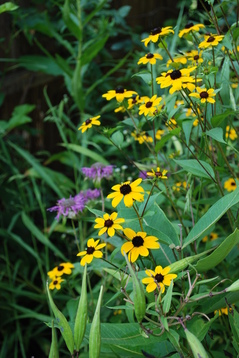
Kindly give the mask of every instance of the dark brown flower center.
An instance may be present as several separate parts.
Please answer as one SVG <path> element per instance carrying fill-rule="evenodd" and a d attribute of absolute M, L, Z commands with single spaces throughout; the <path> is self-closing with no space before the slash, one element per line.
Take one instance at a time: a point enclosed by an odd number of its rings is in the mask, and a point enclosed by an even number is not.
<path fill-rule="evenodd" d="M 231 186 L 236 186 L 236 183 L 235 182 L 231 182 Z"/>
<path fill-rule="evenodd" d="M 161 274 L 156 274 L 155 277 L 155 279 L 158 283 L 163 282 L 164 276 Z"/>
<path fill-rule="evenodd" d="M 87 119 L 85 122 L 86 125 L 88 125 L 93 121 L 91 119 Z"/>
<path fill-rule="evenodd" d="M 200 93 L 200 97 L 205 99 L 209 97 L 209 93 L 208 95 L 207 91 L 203 91 Z"/>
<path fill-rule="evenodd" d="M 120 190 L 121 194 L 125 195 L 129 194 L 132 190 L 131 191 L 131 186 L 128 184 L 123 184 L 120 188 Z"/>
<path fill-rule="evenodd" d="M 195 55 L 194 58 L 194 60 L 198 60 L 199 59 L 199 55 Z"/>
<path fill-rule="evenodd" d="M 156 27 L 158 28 L 154 28 L 152 31 L 151 29 L 151 35 L 153 35 L 160 34 L 162 30 L 162 28 L 161 27 Z"/>
<path fill-rule="evenodd" d="M 174 80 L 179 79 L 182 75 L 180 70 L 174 70 L 170 73 L 169 74 L 172 80 Z"/>
<path fill-rule="evenodd" d="M 59 265 L 57 268 L 58 271 L 60 271 L 64 270 L 64 266 L 63 265 Z"/>
<path fill-rule="evenodd" d="M 215 37 L 211 36 L 207 39 L 207 43 L 208 41 L 209 43 L 214 41 L 215 39 Z"/>
<path fill-rule="evenodd" d="M 105 220 L 104 226 L 108 228 L 112 226 L 113 225 L 113 221 L 109 219 L 107 220 Z"/>
<path fill-rule="evenodd" d="M 135 236 L 132 240 L 132 242 L 134 246 L 134 247 L 138 247 L 143 246 L 144 241 L 142 237 L 140 236 Z"/>
<path fill-rule="evenodd" d="M 152 107 L 153 102 L 149 101 L 145 104 L 146 108 L 148 108 Z"/>
<path fill-rule="evenodd" d="M 150 53 L 149 52 L 146 56 L 147 59 L 150 59 L 154 57 L 154 54 Z"/>
<path fill-rule="evenodd" d="M 124 88 L 122 86 L 118 86 L 115 90 L 116 93 L 122 93 L 123 95 L 124 91 Z"/>
<path fill-rule="evenodd" d="M 162 172 L 158 171 L 160 172 L 156 171 L 155 174 L 155 176 L 160 177 L 162 177 Z"/>
<path fill-rule="evenodd" d="M 87 249 L 87 253 L 88 255 L 92 255 L 94 253 L 95 249 L 94 247 L 88 247 Z"/>
<path fill-rule="evenodd" d="M 56 280 L 52 282 L 54 283 L 52 284 L 57 285 L 58 284 L 58 280 Z"/>
<path fill-rule="evenodd" d="M 194 26 L 192 22 L 188 23 L 185 27 L 185 29 L 188 29 Z"/>

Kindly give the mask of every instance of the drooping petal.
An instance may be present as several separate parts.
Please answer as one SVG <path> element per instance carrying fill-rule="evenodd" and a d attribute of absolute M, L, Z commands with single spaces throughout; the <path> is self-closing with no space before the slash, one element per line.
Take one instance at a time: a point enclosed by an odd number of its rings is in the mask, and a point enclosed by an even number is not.
<path fill-rule="evenodd" d="M 87 254 L 87 251 L 83 251 L 81 252 L 80 252 L 76 255 L 79 256 L 83 256 Z"/>
<path fill-rule="evenodd" d="M 115 235 L 115 229 L 112 227 L 108 228 L 108 232 L 107 230 L 109 236 L 111 237 Z M 115 225 L 114 226 L 115 228 Z"/>
<path fill-rule="evenodd" d="M 115 207 L 120 203 L 123 198 L 123 194 L 119 193 L 118 194 L 112 201 L 112 206 Z"/>
<path fill-rule="evenodd" d="M 121 252 L 124 257 L 124 252 L 127 253 L 134 248 L 133 244 L 130 240 L 129 242 L 124 243 L 121 248 Z"/>
<path fill-rule="evenodd" d="M 107 231 L 107 227 L 103 227 L 99 232 L 98 235 L 100 236 L 106 232 Z"/>
<path fill-rule="evenodd" d="M 139 248 L 134 247 L 129 253 L 128 257 L 129 257 L 130 262 L 132 262 L 132 263 L 136 261 L 138 258 L 140 251 L 139 253 Z"/>
<path fill-rule="evenodd" d="M 156 283 L 155 282 L 151 282 L 153 283 L 148 284 L 146 288 L 146 291 L 150 293 L 151 292 L 153 292 L 157 287 Z"/>
<path fill-rule="evenodd" d="M 124 228 L 124 233 L 131 241 L 136 235 L 135 231 L 130 228 L 126 228 L 125 230 Z"/>
<path fill-rule="evenodd" d="M 95 250 L 99 250 L 106 246 L 106 243 L 104 243 L 97 245 L 95 248 Z M 97 240 L 98 242 L 100 241 L 98 240 Z M 95 251 L 94 250 L 94 252 L 95 252 Z"/>
<path fill-rule="evenodd" d="M 93 255 L 85 255 L 81 260 L 80 264 L 82 265 L 80 266 L 85 266 L 86 262 L 88 264 L 92 262 L 93 258 Z"/>
<path fill-rule="evenodd" d="M 142 246 L 138 248 L 139 253 L 140 255 L 145 257 L 149 255 L 149 251 L 148 250 L 145 246 Z"/>

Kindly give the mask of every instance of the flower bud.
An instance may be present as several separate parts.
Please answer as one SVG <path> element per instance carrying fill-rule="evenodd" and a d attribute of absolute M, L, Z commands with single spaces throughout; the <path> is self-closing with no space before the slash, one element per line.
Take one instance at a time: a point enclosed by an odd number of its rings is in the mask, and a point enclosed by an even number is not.
<path fill-rule="evenodd" d="M 89 358 L 98 358 L 100 354 L 101 340 L 100 318 L 100 310 L 103 293 L 103 286 L 101 286 L 100 292 L 95 312 L 91 326 L 90 330 L 89 339 Z"/>

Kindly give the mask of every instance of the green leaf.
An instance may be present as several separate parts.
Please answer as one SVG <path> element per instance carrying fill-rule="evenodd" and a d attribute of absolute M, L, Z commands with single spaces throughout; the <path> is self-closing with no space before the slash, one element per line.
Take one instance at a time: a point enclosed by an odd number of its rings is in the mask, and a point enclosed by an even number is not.
<path fill-rule="evenodd" d="M 62 313 L 57 307 L 54 302 L 51 296 L 48 285 L 48 281 L 46 284 L 46 286 L 47 292 L 51 308 L 57 321 L 58 325 L 59 325 L 61 334 L 63 338 L 64 339 L 68 349 L 70 351 L 71 355 L 73 355 L 74 349 L 74 344 L 73 335 L 70 326 L 65 317 Z"/>
<path fill-rule="evenodd" d="M 229 109 L 224 112 L 224 113 L 216 115 L 211 118 L 211 122 L 213 127 L 217 127 L 222 123 L 224 119 L 231 115 L 236 115 L 234 114 L 238 113 L 233 110 Z"/>
<path fill-rule="evenodd" d="M 201 257 L 205 255 L 212 250 L 208 250 L 208 251 L 200 253 L 200 254 L 188 257 L 185 258 L 171 264 L 168 266 L 171 268 L 170 273 L 177 273 L 177 272 L 185 270 L 185 269 L 188 265 L 194 263 L 192 262 L 196 261 Z"/>
<path fill-rule="evenodd" d="M 140 77 L 148 86 L 151 82 L 151 78 L 152 80 L 151 73 L 151 72 L 147 70 L 143 70 L 131 76 L 134 77 Z"/>
<path fill-rule="evenodd" d="M 47 173 L 42 165 L 40 165 L 36 159 L 29 153 L 25 150 L 10 142 L 9 141 L 10 146 L 12 146 L 28 163 L 32 165 L 32 166 L 43 180 L 51 187 L 60 198 L 64 196 L 60 189 L 57 187 L 55 183 L 52 179 Z"/>
<path fill-rule="evenodd" d="M 115 131 L 111 137 L 112 141 L 119 147 L 121 147 L 121 146 L 124 141 L 124 134 L 123 136 L 122 131 L 116 131 L 116 133 Z"/>
<path fill-rule="evenodd" d="M 229 194 L 228 194 L 217 201 L 199 220 L 195 225 L 185 240 L 183 247 L 183 249 L 188 245 L 195 241 L 196 240 L 200 237 L 202 237 L 204 233 L 212 227 L 231 207 L 239 202 L 239 188 L 238 188 L 233 192 Z"/>
<path fill-rule="evenodd" d="M 171 305 L 172 298 L 173 286 L 173 281 L 171 281 L 170 285 L 167 289 L 167 292 L 163 299 L 163 313 L 165 314 L 169 312 Z"/>
<path fill-rule="evenodd" d="M 180 135 L 179 134 L 181 130 L 181 129 L 182 128 L 178 127 L 172 130 L 161 138 L 157 143 L 155 147 L 155 152 L 158 152 L 165 144 L 166 143 L 174 136 Z"/>
<path fill-rule="evenodd" d="M 11 11 L 13 11 L 19 8 L 19 6 L 14 4 L 15 3 L 9 2 L 5 2 L 4 4 L 0 5 L 0 14 L 4 12 Z"/>
<path fill-rule="evenodd" d="M 50 249 L 61 258 L 65 261 L 67 261 L 67 259 L 65 257 L 57 247 L 48 240 L 44 234 L 40 231 L 26 214 L 25 212 L 22 212 L 22 220 L 24 224 L 32 234 L 34 236 L 45 246 L 46 246 Z"/>
<path fill-rule="evenodd" d="M 101 341 L 101 332 L 100 313 L 101 305 L 103 293 L 103 286 L 101 286 L 98 300 L 96 308 L 91 326 L 89 337 L 89 358 L 98 358 L 100 353 Z"/>
<path fill-rule="evenodd" d="M 200 177 L 208 179 L 215 179 L 214 171 L 210 165 L 204 161 L 200 160 L 200 161 L 195 159 L 181 160 L 175 160 L 174 158 L 175 163 L 182 167 L 184 170 L 198 177 Z"/>
<path fill-rule="evenodd" d="M 80 25 L 75 22 L 74 21 L 71 15 L 70 6 L 70 0 L 65 0 L 64 6 L 63 6 L 62 10 L 62 14 L 63 20 L 70 31 L 76 38 L 78 40 L 82 39 L 81 38 L 81 30 Z"/>
<path fill-rule="evenodd" d="M 18 58 L 18 61 L 19 65 L 31 71 L 37 72 L 38 71 L 55 76 L 59 76 L 64 75 L 64 73 L 53 58 L 51 58 L 39 55 L 25 55 L 27 56 L 22 56 Z"/>
<path fill-rule="evenodd" d="M 223 129 L 218 127 L 207 131 L 206 132 L 207 135 L 219 142 L 223 143 L 227 144 L 226 143 L 223 138 Z"/>
<path fill-rule="evenodd" d="M 106 36 L 102 37 L 102 36 L 98 38 L 98 40 L 91 41 L 90 43 L 87 43 L 87 47 L 83 49 L 83 51 L 81 59 L 81 66 L 85 65 L 91 62 L 95 56 L 99 53 L 102 48 L 104 48 L 106 41 L 108 40 L 109 34 Z"/>
<path fill-rule="evenodd" d="M 234 246 L 238 244 L 239 242 L 239 230 L 236 229 L 235 231 L 224 240 L 214 252 L 205 258 L 199 260 L 195 268 L 198 272 L 205 272 L 213 268 L 219 264 L 227 256 Z"/>
<path fill-rule="evenodd" d="M 87 148 L 84 147 L 76 144 L 72 144 L 71 143 L 67 144 L 67 148 L 73 150 L 73 151 L 85 156 L 92 158 L 95 162 L 99 162 L 108 165 L 109 163 L 108 161 L 104 159 L 104 157 Z M 66 147 L 66 145 L 64 144 L 60 144 L 65 147 Z"/>
<path fill-rule="evenodd" d="M 49 358 L 59 358 L 58 346 L 57 341 L 57 337 L 56 332 L 54 326 L 54 321 L 52 321 L 52 339 L 51 346 L 49 354 Z"/>
<path fill-rule="evenodd" d="M 189 144 L 190 136 L 193 125 L 194 120 L 183 120 L 182 125 L 183 130 L 185 135 L 187 145 Z"/>

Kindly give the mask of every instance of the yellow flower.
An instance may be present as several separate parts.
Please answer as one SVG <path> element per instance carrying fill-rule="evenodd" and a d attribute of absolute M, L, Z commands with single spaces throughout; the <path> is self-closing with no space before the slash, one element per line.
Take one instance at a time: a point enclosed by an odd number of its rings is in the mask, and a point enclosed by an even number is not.
<path fill-rule="evenodd" d="M 202 242 L 207 242 L 209 238 L 210 241 L 216 240 L 218 238 L 218 234 L 214 232 L 213 232 L 208 236 L 210 237 L 206 236 L 202 239 Z"/>
<path fill-rule="evenodd" d="M 163 60 L 163 57 L 159 54 L 155 54 L 149 53 L 144 56 L 140 58 L 137 64 L 145 64 L 150 63 L 152 65 L 156 64 L 156 59 Z"/>
<path fill-rule="evenodd" d="M 220 308 L 219 310 L 215 310 L 214 313 L 215 315 L 218 311 L 219 312 L 219 316 L 221 316 L 223 314 L 228 315 L 228 307 L 224 307 L 226 308 Z M 229 311 L 230 313 L 233 309 L 231 306 L 229 309 Z"/>
<path fill-rule="evenodd" d="M 150 115 L 154 115 L 157 110 L 157 109 L 159 106 L 159 104 L 162 99 L 162 97 L 157 97 L 157 95 L 155 95 L 151 98 L 144 96 L 143 99 L 144 103 L 139 107 L 139 115 L 140 115 L 144 114 L 145 116 Z"/>
<path fill-rule="evenodd" d="M 124 113 L 126 110 L 126 108 L 122 106 L 117 107 L 114 111 L 116 113 L 120 112 Z"/>
<path fill-rule="evenodd" d="M 163 72 L 160 77 L 156 78 L 157 83 L 160 84 L 160 88 L 165 88 L 171 86 L 169 93 L 172 94 L 176 91 L 178 91 L 182 89 L 183 88 L 187 88 L 191 91 L 193 91 L 195 87 L 194 82 L 195 82 L 195 78 L 191 76 L 190 77 L 190 72 L 192 72 L 196 67 L 197 66 L 186 69 L 176 70 L 170 70 L 167 72 Z M 197 79 L 198 82 L 202 79 Z"/>
<path fill-rule="evenodd" d="M 199 98 L 201 101 L 201 103 L 205 103 L 206 102 L 211 103 L 215 103 L 215 99 L 211 98 L 217 95 L 214 93 L 214 89 L 211 88 L 209 89 L 204 88 L 196 87 L 197 93 L 190 93 L 189 96 L 192 97 Z"/>
<path fill-rule="evenodd" d="M 185 190 L 187 187 L 187 182 L 185 181 L 181 182 L 177 182 L 172 188 L 174 191 L 178 191 L 179 192 L 182 186 Z"/>
<path fill-rule="evenodd" d="M 182 105 L 184 105 L 184 101 L 182 100 L 176 100 L 175 103 L 174 108 L 177 108 L 181 106 Z"/>
<path fill-rule="evenodd" d="M 74 265 L 72 263 L 68 262 L 64 263 L 62 263 L 60 264 L 52 270 L 48 272 L 48 276 L 52 279 L 56 277 L 62 276 L 64 274 L 71 274 L 72 270 L 74 267 Z"/>
<path fill-rule="evenodd" d="M 176 128 L 177 128 L 177 123 L 175 119 L 173 118 L 172 118 L 167 122 L 164 124 L 169 128 L 167 129 L 172 130 Z"/>
<path fill-rule="evenodd" d="M 178 63 L 185 64 L 187 63 L 187 59 L 186 56 L 177 56 L 173 58 L 173 62 L 170 58 L 167 62 L 167 67 L 171 66 L 169 65 L 173 63 Z"/>
<path fill-rule="evenodd" d="M 108 195 L 107 198 L 112 199 L 112 206 L 115 207 L 120 203 L 122 199 L 124 199 L 124 203 L 126 207 L 130 207 L 133 206 L 134 200 L 141 202 L 144 200 L 144 195 L 141 193 L 144 193 L 144 189 L 138 185 L 142 182 L 141 177 L 133 182 L 127 181 L 122 184 L 118 184 L 113 186 L 112 188 L 114 192 Z"/>
<path fill-rule="evenodd" d="M 128 241 L 122 245 L 121 250 L 122 255 L 124 255 L 124 251 L 127 255 L 128 252 L 128 258 L 130 262 L 135 262 L 138 258 L 139 255 L 145 257 L 149 255 L 149 250 L 147 249 L 156 249 L 160 248 L 160 247 L 159 243 L 155 242 L 159 239 L 158 238 L 154 236 L 147 236 L 147 232 L 137 232 L 137 233 L 133 230 L 127 227 L 124 231 L 125 236 L 130 240 Z"/>
<path fill-rule="evenodd" d="M 193 32 L 195 31 L 197 32 L 201 29 L 199 28 L 203 28 L 206 27 L 202 24 L 198 24 L 194 25 L 193 23 L 188 23 L 183 30 L 180 31 L 178 36 L 181 38 L 184 35 L 190 33 L 188 32 Z"/>
<path fill-rule="evenodd" d="M 84 123 L 83 121 L 82 125 L 77 129 L 79 130 L 83 131 L 81 132 L 83 133 L 88 129 L 92 127 L 92 125 L 96 125 L 98 126 L 102 123 L 97 119 L 101 117 L 100 116 L 99 114 L 98 116 L 87 119 Z"/>
<path fill-rule="evenodd" d="M 174 33 L 173 29 L 172 31 L 172 26 L 167 26 L 169 27 L 160 28 L 162 27 L 155 28 L 152 30 L 151 31 L 150 35 L 146 38 L 141 41 L 145 43 L 144 44 L 147 48 L 147 46 L 150 41 L 154 42 L 154 43 L 158 41 L 159 37 L 165 36 L 171 33 Z"/>
<path fill-rule="evenodd" d="M 85 266 L 86 262 L 88 264 L 92 262 L 93 258 L 102 258 L 103 254 L 101 251 L 98 251 L 107 245 L 104 243 L 98 245 L 98 244 L 100 240 L 93 241 L 95 240 L 92 238 L 90 238 L 87 242 L 87 249 L 84 251 L 78 253 L 77 256 L 84 256 L 81 260 L 80 264 L 83 266 Z"/>
<path fill-rule="evenodd" d="M 145 131 L 139 133 L 133 132 L 131 134 L 135 139 L 135 140 L 139 142 L 139 144 L 143 144 L 145 142 L 151 143 L 153 142 L 153 138 L 146 132 L 143 132 Z"/>
<path fill-rule="evenodd" d="M 193 51 L 189 51 L 191 52 L 187 54 L 188 58 L 188 60 L 192 62 L 195 65 L 197 65 L 203 62 L 202 53 L 202 51 L 192 50 Z"/>
<path fill-rule="evenodd" d="M 164 134 L 165 132 L 165 130 L 159 130 L 161 129 L 157 130 L 157 131 L 155 136 L 157 140 L 160 140 Z"/>
<path fill-rule="evenodd" d="M 131 109 L 132 108 L 139 103 L 140 103 L 140 99 L 139 95 L 133 95 L 132 98 L 128 99 L 128 109 Z"/>
<path fill-rule="evenodd" d="M 235 180 L 233 178 L 229 178 L 226 182 L 225 180 L 224 187 L 228 192 L 234 191 L 237 187 Z"/>
<path fill-rule="evenodd" d="M 219 43 L 224 37 L 224 35 L 217 35 L 212 34 L 204 36 L 204 41 L 200 43 L 198 47 L 200 48 L 204 48 L 205 49 L 211 46 L 217 46 Z"/>
<path fill-rule="evenodd" d="M 49 289 L 53 290 L 55 289 L 60 290 L 61 288 L 61 282 L 62 282 L 65 280 L 60 277 L 54 277 L 56 278 L 52 280 L 49 285 Z"/>
<path fill-rule="evenodd" d="M 225 137 L 228 138 L 228 137 L 232 140 L 234 140 L 238 137 L 236 132 L 235 129 L 231 128 L 229 127 L 231 126 L 226 126 L 226 132 Z"/>
<path fill-rule="evenodd" d="M 93 227 L 102 229 L 98 232 L 99 237 L 107 231 L 108 235 L 111 237 L 115 235 L 115 230 L 123 230 L 123 228 L 120 224 L 125 222 L 125 219 L 121 218 L 116 219 L 118 214 L 115 212 L 114 211 L 111 215 L 107 214 L 105 214 L 104 213 L 103 218 L 96 218 L 95 221 L 97 224 Z"/>
<path fill-rule="evenodd" d="M 175 274 L 169 274 L 171 268 L 168 266 L 164 268 L 161 267 L 163 266 L 156 266 L 155 271 L 151 270 L 145 270 L 145 272 L 149 277 L 142 279 L 142 283 L 147 285 L 146 290 L 148 292 L 153 292 L 157 287 L 163 294 L 165 290 L 165 286 L 170 286 L 172 280 L 176 278 L 178 276 Z"/>
<path fill-rule="evenodd" d="M 110 90 L 106 93 L 101 96 L 104 98 L 106 98 L 106 100 L 110 100 L 114 98 L 119 102 L 122 102 L 125 98 L 129 98 L 133 96 L 132 95 L 136 94 L 137 96 L 137 92 L 133 91 L 129 91 L 125 89 L 121 86 L 119 86 L 114 90 Z"/>
<path fill-rule="evenodd" d="M 147 172 L 147 175 L 150 176 L 151 176 L 158 179 L 168 179 L 166 174 L 167 174 L 168 171 L 167 170 L 163 170 L 161 173 L 160 168 L 161 167 L 157 167 L 157 169 L 155 172 L 153 168 L 151 172 Z"/>

